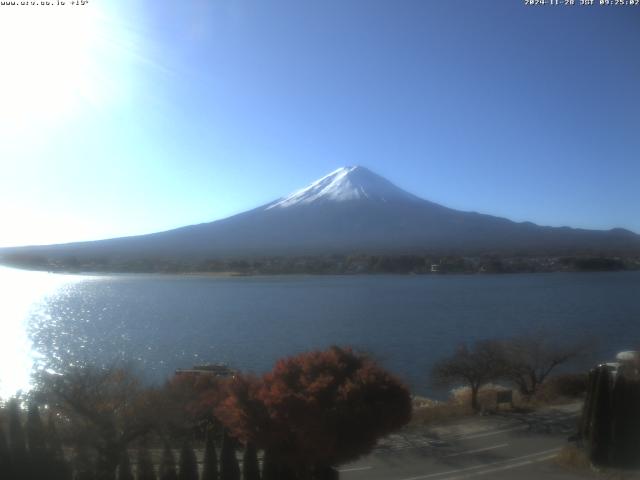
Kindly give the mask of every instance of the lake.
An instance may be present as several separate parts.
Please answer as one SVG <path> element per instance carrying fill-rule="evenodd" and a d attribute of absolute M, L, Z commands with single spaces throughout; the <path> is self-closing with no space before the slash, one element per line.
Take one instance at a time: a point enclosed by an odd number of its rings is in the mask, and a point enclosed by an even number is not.
<path fill-rule="evenodd" d="M 406 381 L 416 392 L 429 394 L 428 373 L 435 360 L 450 354 L 459 343 L 476 339 L 507 336 L 542 329 L 562 339 L 594 337 L 600 340 L 591 355 L 573 368 L 583 368 L 595 361 L 610 359 L 618 350 L 640 349 L 640 272 L 570 273 L 503 275 L 217 277 L 165 275 L 65 275 L 0 268 L 0 353 L 0 397 L 28 387 L 32 365 L 56 369 L 65 364 L 100 363 L 121 360 L 134 362 L 152 379 L 163 379 L 176 368 L 211 362 L 225 362 L 236 368 L 260 373 L 270 369 L 276 359 L 305 350 L 339 344 L 365 350 Z"/>

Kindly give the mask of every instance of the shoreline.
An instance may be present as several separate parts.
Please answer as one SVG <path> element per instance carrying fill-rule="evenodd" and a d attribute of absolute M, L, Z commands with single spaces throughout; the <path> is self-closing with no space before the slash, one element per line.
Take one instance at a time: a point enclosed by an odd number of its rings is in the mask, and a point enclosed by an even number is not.
<path fill-rule="evenodd" d="M 438 273 L 424 272 L 311 272 L 306 271 L 290 272 L 252 272 L 230 271 L 160 271 L 144 270 L 138 271 L 110 270 L 58 269 L 31 267 L 10 264 L 0 263 L 0 267 L 24 271 L 62 275 L 102 276 L 119 275 L 144 276 L 143 275 L 184 277 L 221 278 L 268 277 L 361 277 L 391 276 L 398 277 L 417 277 L 488 276 L 527 275 L 548 274 L 568 274 L 572 273 L 581 274 L 609 273 L 639 272 L 640 268 L 587 270 L 570 269 L 519 271 L 504 271 L 500 272 L 490 271 L 436 272 Z"/>

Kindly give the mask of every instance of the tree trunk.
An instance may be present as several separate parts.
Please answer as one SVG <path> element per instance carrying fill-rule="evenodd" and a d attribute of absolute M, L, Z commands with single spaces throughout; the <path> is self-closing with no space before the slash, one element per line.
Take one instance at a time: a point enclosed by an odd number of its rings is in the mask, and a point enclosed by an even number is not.
<path fill-rule="evenodd" d="M 476 412 L 480 411 L 480 406 L 478 400 L 478 396 L 479 386 L 473 385 L 471 387 L 471 403 L 472 409 Z"/>
<path fill-rule="evenodd" d="M 535 372 L 531 372 L 530 375 L 530 385 L 528 397 L 532 396 L 536 391 L 539 381 L 538 383 L 538 378 Z"/>

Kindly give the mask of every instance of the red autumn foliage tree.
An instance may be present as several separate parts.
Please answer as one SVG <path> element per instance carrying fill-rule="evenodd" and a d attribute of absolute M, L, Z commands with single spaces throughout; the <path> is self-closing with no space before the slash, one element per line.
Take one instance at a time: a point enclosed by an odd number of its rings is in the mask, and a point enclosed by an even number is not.
<path fill-rule="evenodd" d="M 227 394 L 215 410 L 216 415 L 233 436 L 245 444 L 250 443 L 261 445 L 267 444 L 273 435 L 268 412 L 260 396 L 263 384 L 260 378 L 248 374 L 244 375 L 238 375 L 225 384 Z"/>
<path fill-rule="evenodd" d="M 203 429 L 215 423 L 215 419 L 213 415 L 213 410 L 224 397 L 224 380 L 214 376 L 193 374 L 181 374 L 171 378 L 159 393 L 157 410 L 161 412 L 166 424 L 164 427 L 168 429 L 170 433 L 177 434 L 197 428 Z"/>
<path fill-rule="evenodd" d="M 354 352 L 347 348 L 332 347 L 327 350 L 311 352 L 280 360 L 271 372 L 260 381 L 254 378 L 238 378 L 230 388 L 228 397 L 217 410 L 220 419 L 236 437 L 245 442 L 253 442 L 299 473 L 350 461 L 370 451 L 379 438 L 399 428 L 409 421 L 411 414 L 411 400 L 407 388 L 368 357 Z"/>

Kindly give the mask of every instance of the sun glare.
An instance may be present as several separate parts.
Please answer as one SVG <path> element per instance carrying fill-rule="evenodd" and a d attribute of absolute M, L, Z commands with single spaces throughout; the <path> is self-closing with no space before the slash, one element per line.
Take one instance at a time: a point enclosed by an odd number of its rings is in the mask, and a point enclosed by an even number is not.
<path fill-rule="evenodd" d="M 46 315 L 43 302 L 46 297 L 53 294 L 65 286 L 77 281 L 80 277 L 69 275 L 55 275 L 44 272 L 29 272 L 0 267 L 0 290 L 6 294 L 3 298 L 2 307 L 3 321 L 2 325 L 3 329 L 0 338 L 0 399 L 6 399 L 17 391 L 28 391 L 30 387 L 32 369 L 39 356 L 38 352 L 34 351 L 28 334 L 29 326 L 29 319 L 33 316 Z"/>
<path fill-rule="evenodd" d="M 100 5 L 92 4 L 71 6 L 69 1 L 65 6 L 4 6 L 0 18 L 0 57 L 2 74 L 0 78 L 0 126 L 6 129 L 40 128 L 50 123 L 59 122 L 86 106 L 100 107 L 110 94 L 110 78 L 102 62 L 109 53 L 110 41 L 119 34 Z"/>

